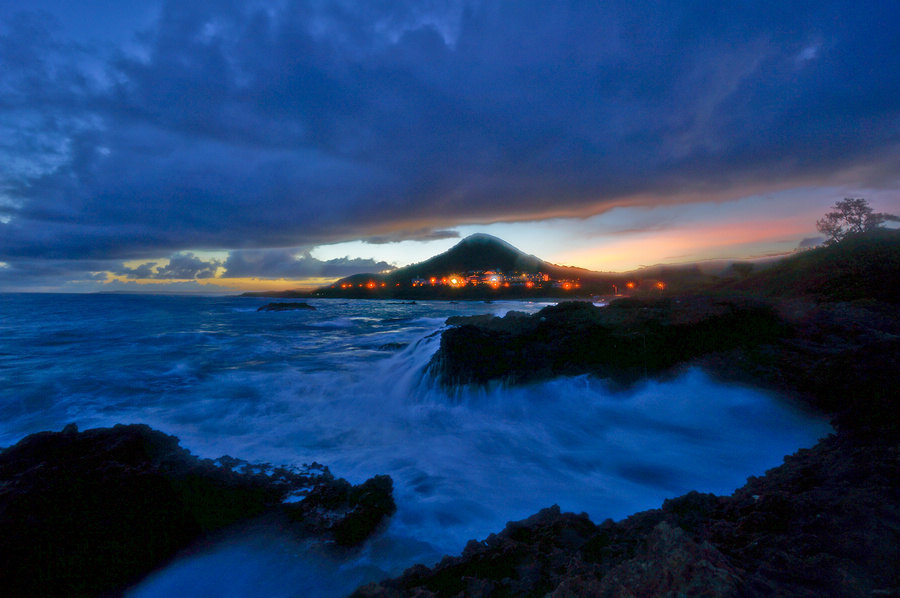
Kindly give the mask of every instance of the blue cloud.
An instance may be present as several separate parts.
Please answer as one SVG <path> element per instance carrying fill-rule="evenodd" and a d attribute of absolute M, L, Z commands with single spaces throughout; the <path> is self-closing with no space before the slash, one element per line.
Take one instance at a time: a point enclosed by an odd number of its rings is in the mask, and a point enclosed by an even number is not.
<path fill-rule="evenodd" d="M 222 278 L 232 278 L 249 277 L 274 279 L 339 278 L 362 272 L 377 272 L 393 269 L 393 266 L 385 262 L 368 259 L 339 258 L 328 260 L 320 260 L 312 257 L 308 251 L 295 249 L 262 249 L 258 250 L 232 250 L 224 263 L 225 271 Z"/>
<path fill-rule="evenodd" d="M 185 280 L 214 278 L 221 263 L 217 260 L 204 260 L 189 252 L 178 252 L 171 256 L 166 264 L 160 266 L 155 262 L 146 262 L 134 268 L 123 266 L 111 270 L 116 274 L 136 279 Z"/>

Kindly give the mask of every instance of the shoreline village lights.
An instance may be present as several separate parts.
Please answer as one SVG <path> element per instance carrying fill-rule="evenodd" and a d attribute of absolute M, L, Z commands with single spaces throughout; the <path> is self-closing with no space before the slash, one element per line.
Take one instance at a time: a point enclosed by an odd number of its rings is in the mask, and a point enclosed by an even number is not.
<path fill-rule="evenodd" d="M 536 273 L 526 273 L 516 272 L 509 274 L 499 270 L 486 270 L 482 271 L 470 271 L 465 274 L 456 273 L 440 276 L 434 275 L 427 278 L 417 277 L 410 280 L 411 287 L 436 286 L 447 286 L 455 288 L 486 286 L 496 289 L 516 287 L 533 288 L 544 288 L 548 282 L 551 287 L 567 290 L 581 288 L 580 279 L 568 280 L 551 278 L 549 274 L 540 272 Z"/>
<path fill-rule="evenodd" d="M 531 273 L 514 272 L 509 274 L 499 270 L 483 270 L 481 271 L 470 271 L 464 274 L 456 273 L 412 278 L 409 283 L 395 282 L 392 286 L 400 288 L 407 286 L 414 288 L 430 286 L 437 287 L 441 286 L 461 289 L 468 287 L 485 287 L 495 290 L 516 288 L 535 289 L 553 288 L 568 291 L 581 288 L 581 279 L 555 279 L 543 272 Z M 384 289 L 389 286 L 389 282 L 371 279 L 363 282 L 342 282 L 338 285 L 343 289 L 364 288 L 370 290 Z M 638 283 L 631 282 L 627 283 L 629 289 L 635 289 Z M 664 288 L 662 281 L 655 283 L 660 289 Z M 337 282 L 330 288 L 338 288 Z"/>

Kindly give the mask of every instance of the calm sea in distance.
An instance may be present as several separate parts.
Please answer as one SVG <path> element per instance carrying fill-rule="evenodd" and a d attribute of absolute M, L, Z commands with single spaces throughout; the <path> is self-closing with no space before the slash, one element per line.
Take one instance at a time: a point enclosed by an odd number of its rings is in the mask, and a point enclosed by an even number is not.
<path fill-rule="evenodd" d="M 517 387 L 442 389 L 426 371 L 448 316 L 518 311 L 535 312 L 553 302 L 417 302 L 312 299 L 316 311 L 256 312 L 267 299 L 199 296 L 0 294 L 0 447 L 12 445 L 26 435 L 76 422 L 80 429 L 140 422 L 175 436 L 195 455 L 214 458 L 223 455 L 278 464 L 324 463 L 337 476 L 358 483 L 378 473 L 392 476 L 398 509 L 384 533 L 339 559 L 311 549 L 281 530 L 237 529 L 216 543 L 178 559 L 131 590 L 130 596 L 342 596 L 366 582 L 397 575 L 414 563 L 434 564 L 443 554 L 458 554 L 469 539 L 480 539 L 555 503 L 565 511 L 587 512 L 595 522 L 661 506 L 662 500 L 693 490 L 726 494 L 831 431 L 824 419 L 797 412 L 764 392 L 715 382 L 696 369 L 670 381 L 642 383 L 627 391 L 611 391 L 603 381 L 584 375 Z"/>

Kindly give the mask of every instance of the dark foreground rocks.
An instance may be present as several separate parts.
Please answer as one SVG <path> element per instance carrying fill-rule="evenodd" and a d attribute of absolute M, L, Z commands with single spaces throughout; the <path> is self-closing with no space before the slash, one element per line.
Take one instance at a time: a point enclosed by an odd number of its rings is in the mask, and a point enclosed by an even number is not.
<path fill-rule="evenodd" d="M 72 424 L 60 432 L 37 433 L 0 452 L 0 591 L 4 596 L 93 596 L 119 592 L 193 543 L 226 526 L 260 515 L 272 515 L 303 534 L 333 545 L 351 546 L 365 540 L 395 508 L 390 477 L 380 475 L 356 487 L 332 476 L 325 467 L 315 464 L 299 469 L 260 467 L 227 456 L 215 461 L 199 459 L 180 446 L 177 439 L 139 424 L 79 432 Z M 283 503 L 291 495 L 306 497 L 294 503 Z"/>
<path fill-rule="evenodd" d="M 278 312 L 282 311 L 303 310 L 316 310 L 316 307 L 304 302 L 275 302 L 260 306 L 257 310 L 257 312 L 263 312 L 274 311 Z"/>
<path fill-rule="evenodd" d="M 481 542 L 471 541 L 460 557 L 446 557 L 432 569 L 421 565 L 408 569 L 401 577 L 358 588 L 355 597 L 548 596 L 554 597 L 599 596 L 619 598 L 641 596 L 847 596 L 900 596 L 900 491 L 897 484 L 900 453 L 897 434 L 867 440 L 840 433 L 786 458 L 784 464 L 749 482 L 730 496 L 693 493 L 666 501 L 660 509 L 642 512 L 619 522 L 608 520 L 596 526 L 584 515 L 561 513 L 557 506 L 546 509 L 528 519 L 508 524 L 505 530 Z"/>

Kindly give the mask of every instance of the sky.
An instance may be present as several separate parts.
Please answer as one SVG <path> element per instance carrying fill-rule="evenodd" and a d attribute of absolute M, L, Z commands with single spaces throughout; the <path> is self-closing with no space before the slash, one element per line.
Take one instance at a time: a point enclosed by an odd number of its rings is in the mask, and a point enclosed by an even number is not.
<path fill-rule="evenodd" d="M 816 220 L 843 197 L 865 197 L 876 211 L 900 213 L 900 3 L 879 1 L 715 2 L 467 0 L 277 0 L 107 1 L 30 0 L 28 4 L 0 0 L 0 291 L 84 292 L 109 290 L 192 292 L 308 288 L 354 273 L 380 271 L 427 259 L 475 232 L 491 233 L 546 261 L 605 271 L 625 271 L 644 265 L 768 256 L 816 243 Z"/>

